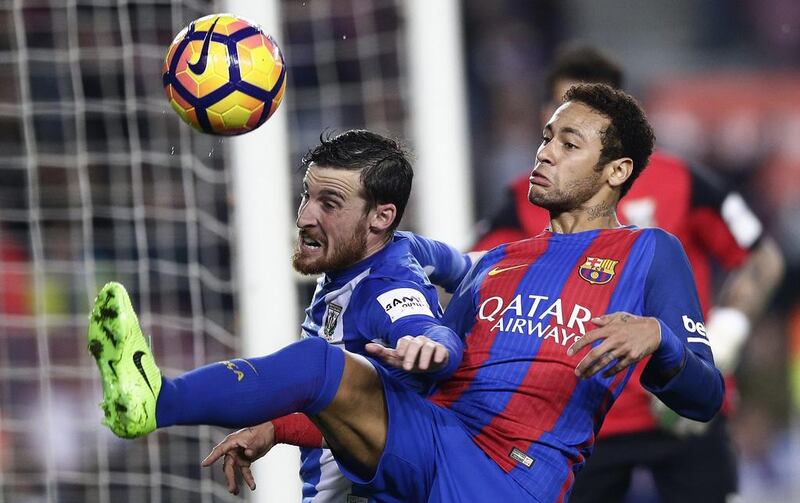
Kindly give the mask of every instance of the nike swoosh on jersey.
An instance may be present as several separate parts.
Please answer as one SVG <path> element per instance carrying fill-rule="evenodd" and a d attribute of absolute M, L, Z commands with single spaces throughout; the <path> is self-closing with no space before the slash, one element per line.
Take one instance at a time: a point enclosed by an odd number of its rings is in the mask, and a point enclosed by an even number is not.
<path fill-rule="evenodd" d="M 194 63 L 190 63 L 187 61 L 188 68 L 196 75 L 201 75 L 206 70 L 208 53 L 211 39 L 215 26 L 219 19 L 220 18 L 216 18 L 206 33 L 198 60 Z"/>
<path fill-rule="evenodd" d="M 146 353 L 140 350 L 135 352 L 132 357 L 134 363 L 137 369 L 145 381 L 152 394 L 155 396 L 155 394 L 143 367 L 141 361 L 142 356 Z"/>
<path fill-rule="evenodd" d="M 488 273 L 489 276 L 493 276 L 504 272 L 528 266 L 528 264 L 522 264 L 518 265 L 504 268 L 498 268 L 496 267 L 490 271 Z"/>

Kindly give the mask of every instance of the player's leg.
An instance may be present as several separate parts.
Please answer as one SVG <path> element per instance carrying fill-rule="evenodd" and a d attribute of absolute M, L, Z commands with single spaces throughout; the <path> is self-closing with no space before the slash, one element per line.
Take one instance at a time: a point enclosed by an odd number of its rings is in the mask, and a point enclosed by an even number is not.
<path fill-rule="evenodd" d="M 738 491 L 738 476 L 736 458 L 730 442 L 727 419 L 723 416 L 717 416 L 703 433 L 673 440 L 676 447 L 673 455 L 663 463 L 653 468 L 654 480 L 662 503 L 723 503 L 730 500 Z"/>
<path fill-rule="evenodd" d="M 341 383 L 335 396 L 328 406 L 316 414 L 308 415 L 319 428 L 338 462 L 347 464 L 352 472 L 364 478 L 370 478 L 374 473 L 384 449 L 387 437 L 388 420 L 383 386 L 375 368 L 367 359 L 347 352 Z"/>
<path fill-rule="evenodd" d="M 117 435 L 129 438 L 145 435 L 156 428 L 180 424 L 206 424 L 233 427 L 253 425 L 294 412 L 303 412 L 313 416 L 331 445 L 360 472 L 367 473 L 379 457 L 385 441 L 387 424 L 382 385 L 373 366 L 364 358 L 353 356 L 317 338 L 306 339 L 265 357 L 217 363 L 196 369 L 174 379 L 163 379 L 144 338 L 127 294 L 121 284 L 109 283 L 98 294 L 90 319 L 89 334 L 89 349 L 97 361 L 103 381 L 105 422 Z"/>

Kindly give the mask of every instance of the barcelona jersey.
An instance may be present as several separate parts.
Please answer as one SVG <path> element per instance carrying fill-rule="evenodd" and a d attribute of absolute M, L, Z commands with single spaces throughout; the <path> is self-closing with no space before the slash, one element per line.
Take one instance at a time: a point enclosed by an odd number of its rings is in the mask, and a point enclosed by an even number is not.
<path fill-rule="evenodd" d="M 475 265 L 458 288 L 445 313 L 443 323 L 464 336 L 465 348 L 462 363 L 450 379 L 440 382 L 429 400 L 453 412 L 474 443 L 538 501 L 564 501 L 568 496 L 574 474 L 587 459 L 604 418 L 633 371 L 633 366 L 611 377 L 603 377 L 601 372 L 586 380 L 575 376 L 575 368 L 590 348 L 568 357 L 567 348 L 594 328 L 593 317 L 618 312 L 657 318 L 661 331 L 661 344 L 643 369 L 640 383 L 676 411 L 689 417 L 708 419 L 720 408 L 724 383 L 713 364 L 710 347 L 702 326 L 702 314 L 688 261 L 678 241 L 664 230 L 626 227 L 565 234 L 546 232 L 537 237 L 496 247 Z"/>
<path fill-rule="evenodd" d="M 739 194 L 730 190 L 713 173 L 699 166 L 693 165 L 657 149 L 650 157 L 647 167 L 633 185 L 629 193 L 620 200 L 617 210 L 621 222 L 642 227 L 659 227 L 676 236 L 681 243 L 692 267 L 701 305 L 705 314 L 713 304 L 712 266 L 719 266 L 729 271 L 742 265 L 761 238 L 763 225 Z M 512 183 L 506 203 L 490 222 L 491 230 L 480 239 L 474 248 L 481 250 L 491 248 L 502 243 L 538 235 L 549 223 L 549 212 L 528 202 L 529 172 Z M 600 436 L 604 437 L 656 429 L 658 422 L 652 411 L 652 396 L 635 382 L 626 388 L 605 420 Z M 734 388 L 732 378 L 728 376 L 728 393 L 722 412 L 731 407 L 731 392 Z M 631 376 L 632 381 L 638 379 L 638 372 Z"/>

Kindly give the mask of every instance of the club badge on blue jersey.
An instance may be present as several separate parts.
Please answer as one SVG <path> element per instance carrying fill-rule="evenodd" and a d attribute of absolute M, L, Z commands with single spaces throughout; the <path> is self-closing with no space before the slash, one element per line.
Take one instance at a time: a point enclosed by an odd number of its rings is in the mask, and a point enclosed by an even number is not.
<path fill-rule="evenodd" d="M 324 323 L 323 335 L 329 342 L 333 339 L 333 335 L 339 318 L 342 311 L 342 307 L 333 303 L 329 303 Z"/>
<path fill-rule="evenodd" d="M 584 264 L 579 267 L 579 274 L 581 278 L 592 284 L 597 284 L 601 285 L 609 283 L 613 278 L 615 274 L 615 268 L 619 261 L 604 258 L 592 257 L 587 256 Z"/>

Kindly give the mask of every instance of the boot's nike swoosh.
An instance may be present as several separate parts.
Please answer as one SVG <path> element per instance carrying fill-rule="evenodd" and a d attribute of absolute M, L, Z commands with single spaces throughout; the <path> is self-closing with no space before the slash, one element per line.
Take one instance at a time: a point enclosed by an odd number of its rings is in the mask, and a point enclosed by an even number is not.
<path fill-rule="evenodd" d="M 134 363 L 139 372 L 144 379 L 153 396 L 155 396 L 155 394 L 143 367 L 141 361 L 142 356 L 146 353 L 140 350 L 134 353 L 132 357 Z"/>
<path fill-rule="evenodd" d="M 519 268 L 528 266 L 528 264 L 522 264 L 518 265 L 504 268 L 498 268 L 496 267 L 490 271 L 488 273 L 489 276 L 493 276 L 501 273 L 504 272 Z"/>
<path fill-rule="evenodd" d="M 211 39 L 215 26 L 219 19 L 220 18 L 216 18 L 206 33 L 198 60 L 196 62 L 192 63 L 187 62 L 189 70 L 193 72 L 196 75 L 201 75 L 206 70 L 208 53 Z"/>

